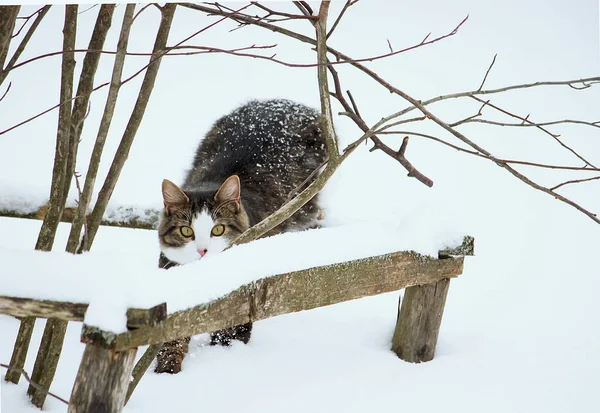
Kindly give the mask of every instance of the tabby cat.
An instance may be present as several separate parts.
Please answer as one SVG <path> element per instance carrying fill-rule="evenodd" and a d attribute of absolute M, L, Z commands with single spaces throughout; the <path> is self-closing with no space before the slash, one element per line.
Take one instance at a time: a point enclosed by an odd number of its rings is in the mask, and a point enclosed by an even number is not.
<path fill-rule="evenodd" d="M 240 234 L 281 207 L 292 193 L 303 188 L 311 182 L 309 178 L 327 159 L 324 137 L 321 132 L 319 113 L 309 107 L 287 100 L 279 100 L 251 101 L 218 120 L 200 144 L 191 167 L 181 187 L 167 180 L 163 180 L 162 189 L 164 207 L 159 220 L 158 232 L 161 251 L 159 267 L 167 269 L 175 265 L 186 264 L 221 251 Z M 266 235 L 316 227 L 322 216 L 316 196 L 292 216 Z M 166 343 L 159 353 L 157 371 L 174 373 L 179 372 L 189 339 Z M 213 333 L 210 344 L 228 345 L 233 338 L 248 343 L 252 327 L 251 323 Z"/>

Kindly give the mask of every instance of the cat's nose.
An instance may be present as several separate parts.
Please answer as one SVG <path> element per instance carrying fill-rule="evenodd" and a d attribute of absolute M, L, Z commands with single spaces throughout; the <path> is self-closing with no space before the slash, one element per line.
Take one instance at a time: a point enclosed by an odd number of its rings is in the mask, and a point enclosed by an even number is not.
<path fill-rule="evenodd" d="M 202 257 L 207 253 L 207 249 L 198 249 L 197 251 L 200 255 Z"/>

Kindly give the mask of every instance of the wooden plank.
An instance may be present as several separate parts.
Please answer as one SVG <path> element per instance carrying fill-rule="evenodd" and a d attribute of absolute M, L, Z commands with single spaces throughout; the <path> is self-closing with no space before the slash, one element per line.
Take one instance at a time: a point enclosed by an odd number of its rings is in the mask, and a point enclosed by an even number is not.
<path fill-rule="evenodd" d="M 4 314 L 19 317 L 55 318 L 66 321 L 83 321 L 88 304 L 84 303 L 75 303 L 46 300 L 40 300 L 17 297 L 0 296 L 0 314 Z M 164 321 L 167 316 L 167 308 L 165 302 L 149 309 L 127 309 L 127 328 L 133 329 L 145 326 L 154 326 Z"/>
<path fill-rule="evenodd" d="M 19 331 L 13 349 L 13 351 L 10 362 L 10 366 L 14 368 L 14 370 L 8 370 L 5 376 L 5 381 L 14 383 L 18 385 L 21 375 L 20 369 L 21 371 L 24 367 L 29 346 L 34 329 L 35 323 L 35 317 L 26 317 L 21 320 Z"/>
<path fill-rule="evenodd" d="M 432 360 L 434 356 L 446 299 L 450 283 L 450 279 L 445 279 L 426 285 L 413 286 L 406 289 L 399 313 L 397 322 L 392 341 L 392 349 L 401 359 L 409 362 L 418 363 Z"/>
<path fill-rule="evenodd" d="M 113 215 L 105 215 L 99 225 L 106 226 L 110 226 L 128 228 L 153 230 L 157 227 L 160 211 L 153 209 L 146 209 L 139 212 L 139 208 L 131 206 L 122 206 L 117 209 Z M 43 206 L 39 210 L 32 212 L 23 212 L 17 209 L 5 207 L 0 207 L 0 217 L 21 218 L 43 220 L 47 211 L 47 207 Z M 76 208 L 66 207 L 61 218 L 61 222 L 72 222 L 75 216 Z"/>
<path fill-rule="evenodd" d="M 67 413 L 120 413 L 123 408 L 137 349 L 133 349 L 117 352 L 87 343 L 73 388 Z"/>
<path fill-rule="evenodd" d="M 463 257 L 441 260 L 411 252 L 399 252 L 330 265 L 312 268 L 265 278 L 241 287 L 229 294 L 210 303 L 204 304 L 170 315 L 164 323 L 154 328 L 142 327 L 133 331 L 116 335 L 103 336 L 106 346 L 118 350 L 133 348 L 143 345 L 161 343 L 206 332 L 211 332 L 221 329 L 273 317 L 278 315 L 316 308 L 368 296 L 389 292 L 416 285 L 430 284 L 448 278 L 456 277 L 462 273 L 463 265 Z"/>

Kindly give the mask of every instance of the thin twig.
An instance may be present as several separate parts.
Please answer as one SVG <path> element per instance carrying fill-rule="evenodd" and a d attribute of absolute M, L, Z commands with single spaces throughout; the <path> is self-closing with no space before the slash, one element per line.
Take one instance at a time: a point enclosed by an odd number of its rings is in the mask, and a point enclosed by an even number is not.
<path fill-rule="evenodd" d="M 5 368 L 11 371 L 15 371 L 21 374 L 31 386 L 32 386 L 43 393 L 52 397 L 58 400 L 67 405 L 69 405 L 69 401 L 48 391 L 38 384 L 32 381 L 28 373 L 24 370 L 20 368 L 11 367 L 11 366 L 0 363 L 0 367 Z"/>
<path fill-rule="evenodd" d="M 177 4 L 167 3 L 162 10 L 161 22 L 157 32 L 153 48 L 153 55 L 150 59 L 142 84 L 131 114 L 102 187 L 99 192 L 94 208 L 88 219 L 89 243 L 84 250 L 89 252 L 109 201 L 127 158 L 138 129 L 141 123 L 154 86 L 163 55 Z M 202 29 L 179 43 L 181 43 L 191 38 L 206 29 Z M 216 22 L 206 27 L 212 27 Z"/>
<path fill-rule="evenodd" d="M 579 183 L 591 181 L 600 179 L 600 175 L 595 177 L 587 178 L 583 179 L 573 180 L 566 181 L 551 188 L 549 188 L 553 191 L 561 187 L 566 185 Z"/>
<path fill-rule="evenodd" d="M 100 4 L 95 4 L 82 11 L 78 12 L 78 16 L 79 15 L 83 14 L 93 9 L 99 5 Z"/>
<path fill-rule="evenodd" d="M 74 172 L 75 181 L 78 194 L 78 207 L 82 207 L 87 209 L 86 203 L 83 199 L 83 193 L 81 188 L 79 179 L 81 176 L 81 174 L 77 172 Z M 81 241 L 81 245 L 88 245 L 88 235 L 87 216 L 87 212 L 85 209 L 82 217 L 83 221 L 83 236 Z M 78 245 L 77 245 L 73 252 L 76 252 Z"/>
<path fill-rule="evenodd" d="M 346 92 L 351 102 L 354 112 L 358 117 L 362 117 L 357 106 L 353 96 L 350 91 L 351 90 L 347 90 Z"/>
<path fill-rule="evenodd" d="M 46 6 L 43 6 L 28 16 L 22 17 L 18 17 L 15 19 L 20 20 L 24 20 L 24 21 L 21 26 L 17 31 L 16 33 L 12 34 L 11 38 L 13 38 L 18 37 L 23 29 L 34 15 L 39 15 Z"/>
<path fill-rule="evenodd" d="M 82 96 L 75 96 L 49 108 L 46 110 L 4 130 L 0 131 L 0 135 L 5 134 L 46 114 L 63 105 L 67 104 L 76 99 Z M 168 53 L 169 48 L 165 47 L 160 53 L 157 53 L 157 58 L 151 59 L 149 63 L 145 65 L 131 76 L 121 82 L 121 86 L 129 82 L 139 75 L 158 59 Z M 178 48 L 184 42 L 197 35 L 203 31 L 226 19 L 228 17 L 225 17 L 195 33 L 187 38 L 181 41 L 169 49 L 173 49 Z M 92 89 L 91 93 L 110 85 L 110 81 L 101 84 Z M 244 8 L 249 7 L 249 5 L 245 5 L 241 10 Z M 73 52 L 77 49 L 68 49 Z M 61 54 L 64 52 L 56 52 L 56 54 Z M 112 55 L 118 52 L 110 52 Z M 264 57 L 256 55 L 252 57 Z M 216 52 L 220 50 L 212 49 Z M 96 51 L 101 53 L 104 51 Z M 88 51 L 88 48 L 83 50 Z M 261 46 L 256 46 L 257 48 Z"/>
<path fill-rule="evenodd" d="M 304 186 L 305 185 L 313 179 L 322 169 L 322 168 L 326 166 L 328 162 L 328 160 L 326 160 L 318 166 L 311 172 L 307 178 L 294 189 L 289 193 L 284 203 L 288 203 L 290 201 L 301 191 Z"/>
<path fill-rule="evenodd" d="M 578 120 L 568 119 L 544 122 L 537 122 L 527 123 L 527 117 L 520 123 L 512 123 L 495 121 L 484 119 L 472 119 L 466 120 L 461 123 L 483 123 L 497 126 L 518 127 L 527 127 L 548 126 L 560 124 L 579 124 L 593 127 L 600 128 L 600 121 L 591 122 Z"/>
<path fill-rule="evenodd" d="M 349 63 L 377 82 L 387 90 L 401 97 L 410 103 L 411 107 L 401 111 L 405 113 L 417 108 L 429 119 L 477 151 L 491 156 L 491 154 L 458 131 L 451 127 L 428 110 L 425 105 L 441 100 L 466 96 L 490 94 L 531 87 L 557 85 L 566 85 L 577 90 L 588 88 L 593 84 L 600 83 L 600 77 L 569 81 L 549 82 L 537 82 L 528 84 L 514 85 L 497 89 L 465 92 L 437 97 L 425 102 L 415 99 L 392 85 L 372 70 L 333 48 L 328 47 L 328 52 L 333 53 L 338 60 L 352 61 Z M 575 208 L 600 224 L 600 220 L 595 214 L 573 201 L 560 195 L 555 192 L 536 183 L 506 164 L 497 163 L 518 179 L 537 190 L 544 192 Z M 284 28 L 254 19 L 250 16 L 238 15 L 232 17 L 233 20 L 247 24 L 252 24 L 287 36 L 312 45 L 316 45 L 315 39 Z M 223 15 L 223 11 L 202 5 L 183 3 L 181 6 L 205 12 Z M 344 110 L 351 112 L 352 108 L 348 105 Z M 335 98 L 343 98 L 340 92 Z M 329 70 L 333 69 L 330 63 Z"/>
<path fill-rule="evenodd" d="M 233 54 L 239 51 L 258 49 L 268 49 L 276 47 L 276 44 L 259 46 L 254 45 L 247 47 L 243 47 L 232 49 L 222 49 L 217 47 L 203 46 L 197 46 L 187 45 L 183 46 L 179 45 L 166 47 L 164 53 L 166 55 L 174 56 L 179 55 L 184 55 L 197 54 L 199 53 L 171 53 L 172 50 L 179 50 L 186 49 L 201 50 L 205 52 L 216 52 Z M 97 50 L 87 48 L 89 49 L 79 49 L 55 51 L 33 57 L 14 66 L 6 71 L 11 71 L 38 60 L 59 55 L 66 53 L 96 53 L 112 55 L 116 55 L 119 51 Z M 153 54 L 149 52 L 126 52 L 127 56 L 150 56 Z M 268 56 L 251 55 L 246 56 L 253 57 L 272 59 Z M 285 65 L 294 65 L 296 64 L 280 61 L 276 62 Z"/>
<path fill-rule="evenodd" d="M 478 91 L 481 91 L 484 85 L 491 70 L 496 61 L 497 55 L 496 53 L 491 63 L 486 72 L 482 82 L 479 88 L 478 87 Z"/>
<path fill-rule="evenodd" d="M 440 143 L 453 149 L 489 160 L 497 162 L 542 168 L 547 169 L 594 172 L 600 172 L 600 168 L 595 168 L 587 167 L 547 164 L 525 161 L 500 158 L 464 148 L 453 144 L 431 135 L 417 132 L 400 130 L 396 131 L 391 131 L 379 129 L 373 131 L 373 134 L 382 135 L 408 135 L 426 138 Z"/>
<path fill-rule="evenodd" d="M 482 116 L 482 111 L 485 106 L 490 102 L 489 98 L 488 100 L 483 102 L 483 103 L 476 114 L 468 117 L 466 118 L 450 124 L 451 127 L 455 127 L 468 122 L 474 121 L 476 117 Z"/>
<path fill-rule="evenodd" d="M 36 18 L 19 44 L 16 49 L 8 63 L 4 69 L 0 68 L 0 85 L 5 80 L 8 74 L 12 69 L 23 52 L 26 46 L 32 37 L 42 20 L 45 16 L 49 10 L 51 6 L 49 5 L 43 7 L 37 12 L 38 14 Z"/>
<path fill-rule="evenodd" d="M 262 19 L 268 21 L 268 17 L 273 16 L 279 16 L 284 17 L 287 19 L 308 19 L 317 20 L 318 16 L 307 14 L 300 15 L 287 13 L 274 10 L 256 1 L 252 1 L 251 4 L 269 13 L 261 18 Z M 280 21 L 285 21 L 283 20 L 277 20 Z"/>
<path fill-rule="evenodd" d="M 6 90 L 0 98 L 0 102 L 4 99 L 9 92 L 11 88 L 12 84 L 12 82 L 9 82 L 9 84 Z"/>
<path fill-rule="evenodd" d="M 408 144 L 409 138 L 408 136 L 405 136 L 403 139 L 402 145 L 398 151 L 398 155 L 404 157 L 406 149 Z"/>
<path fill-rule="evenodd" d="M 150 3 L 144 6 L 133 16 L 132 21 L 133 22 L 135 21 L 138 16 L 148 8 L 151 6 L 155 5 L 154 3 Z"/>
<path fill-rule="evenodd" d="M 350 7 L 358 2 L 358 0 L 347 0 L 343 8 L 329 31 L 326 36 L 326 39 L 330 39 L 329 38 L 337 27 L 343 16 L 349 7 Z"/>
<path fill-rule="evenodd" d="M 488 101 L 484 104 L 500 112 L 529 124 L 530 124 L 550 136 L 556 141 L 564 148 L 566 149 L 588 165 L 592 167 L 596 167 L 586 159 L 573 149 L 567 145 L 560 139 L 560 135 L 554 134 L 542 126 L 528 119 L 528 117 L 522 117 L 499 107 L 499 106 L 492 104 Z M 483 103 L 484 101 L 476 96 L 472 96 L 472 98 L 479 102 Z"/>
<path fill-rule="evenodd" d="M 413 177 L 429 187 L 433 186 L 433 181 L 414 167 L 411 162 L 406 159 L 404 155 L 399 153 L 401 151 L 395 151 L 380 140 L 376 135 L 375 130 L 384 125 L 390 119 L 384 118 L 376 123 L 373 127 L 369 128 L 365 121 L 357 114 L 358 108 L 355 101 L 352 104 L 353 108 L 342 95 L 338 72 L 330 65 L 329 70 L 334 80 L 335 90 L 332 94 L 342 105 L 346 111 L 344 114 L 350 117 L 364 132 L 363 136 L 349 145 L 344 150 L 344 154 L 351 152 L 361 143 L 370 138 L 374 145 L 371 151 L 379 149 L 400 163 L 408 172 L 408 177 Z M 353 100 L 352 94 L 349 92 L 349 97 Z M 403 150 L 405 151 L 407 142 Z"/>

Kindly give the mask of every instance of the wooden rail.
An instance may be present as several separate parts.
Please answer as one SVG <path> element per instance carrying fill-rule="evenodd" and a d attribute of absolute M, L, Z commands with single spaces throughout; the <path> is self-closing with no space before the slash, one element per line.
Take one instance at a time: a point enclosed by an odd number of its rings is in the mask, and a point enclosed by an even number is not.
<path fill-rule="evenodd" d="M 138 207 L 133 207 L 121 206 L 113 214 L 109 213 L 104 216 L 100 224 L 104 226 L 111 226 L 141 229 L 155 229 L 158 223 L 159 211 L 154 209 L 143 209 L 141 214 Z M 21 218 L 43 220 L 47 210 L 46 205 L 33 212 L 23 212 L 18 209 L 9 208 L 0 206 L 0 217 L 4 217 Z M 65 208 L 60 222 L 72 222 L 76 208 Z"/>
<path fill-rule="evenodd" d="M 118 334 L 83 325 L 81 340 L 87 344 L 71 396 L 69 412 L 85 412 L 92 406 L 104 406 L 103 412 L 119 413 L 135 385 L 129 385 L 137 347 L 149 344 L 154 352 L 160 343 L 256 321 L 283 314 L 312 309 L 372 295 L 380 294 L 406 288 L 405 297 L 399 310 L 397 326 L 392 341 L 392 349 L 401 359 L 411 362 L 429 361 L 433 358 L 450 279 L 462 274 L 464 256 L 473 254 L 473 237 L 466 237 L 460 246 L 440 251 L 438 259 L 411 252 L 398 252 L 271 276 L 245 285 L 219 299 L 168 315 L 164 304 L 148 310 L 130 309 L 127 314 L 129 331 Z M 88 304 L 9 297 L 0 297 L 0 313 L 21 317 L 47 317 L 64 320 L 82 320 Z M 136 375 L 143 374 L 148 365 L 148 357 L 144 357 L 145 365 L 136 367 Z"/>

